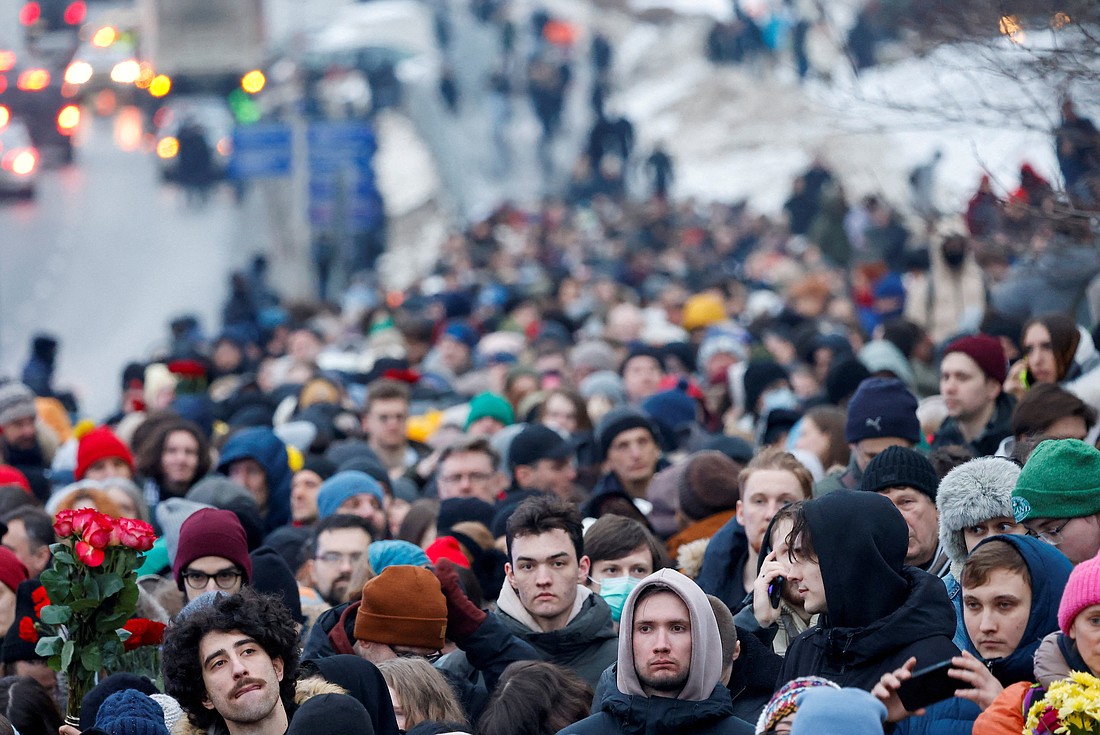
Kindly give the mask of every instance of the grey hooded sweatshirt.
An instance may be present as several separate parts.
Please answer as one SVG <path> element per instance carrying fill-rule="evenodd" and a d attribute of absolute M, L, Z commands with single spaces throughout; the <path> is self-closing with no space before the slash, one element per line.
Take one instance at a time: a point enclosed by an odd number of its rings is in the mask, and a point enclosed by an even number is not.
<path fill-rule="evenodd" d="M 750 735 L 754 730 L 748 723 L 734 716 L 731 695 L 719 681 L 722 669 L 720 636 L 717 623 L 706 595 L 691 579 L 671 569 L 663 569 L 642 580 L 627 599 L 622 613 L 617 657 L 616 690 L 604 699 L 597 713 L 560 731 L 559 735 L 594 735 L 598 733 L 636 733 L 640 735 L 658 735 L 689 732 L 700 735 Z M 652 587 L 661 587 L 674 593 L 683 601 L 689 612 L 692 641 L 690 668 L 686 684 L 677 697 L 649 697 L 644 691 L 634 663 L 632 636 L 636 600 L 645 590 Z"/>

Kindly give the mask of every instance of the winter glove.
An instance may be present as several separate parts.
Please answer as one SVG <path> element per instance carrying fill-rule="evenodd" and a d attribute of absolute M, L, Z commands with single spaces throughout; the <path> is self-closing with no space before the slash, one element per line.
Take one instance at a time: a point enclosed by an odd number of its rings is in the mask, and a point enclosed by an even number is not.
<path fill-rule="evenodd" d="M 487 617 L 487 613 L 476 606 L 463 591 L 454 563 L 446 559 L 440 559 L 435 565 L 434 572 L 440 582 L 443 594 L 446 598 L 448 611 L 447 636 L 451 640 L 458 643 L 475 633 Z"/>

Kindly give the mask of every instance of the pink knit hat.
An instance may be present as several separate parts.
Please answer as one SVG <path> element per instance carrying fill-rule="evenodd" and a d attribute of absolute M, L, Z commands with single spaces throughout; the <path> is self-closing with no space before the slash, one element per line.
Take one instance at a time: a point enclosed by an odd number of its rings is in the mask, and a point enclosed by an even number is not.
<path fill-rule="evenodd" d="M 1076 617 L 1084 609 L 1093 605 L 1100 604 L 1100 553 L 1097 556 L 1076 566 L 1071 572 L 1062 597 L 1058 613 L 1059 628 L 1068 635 Z"/>

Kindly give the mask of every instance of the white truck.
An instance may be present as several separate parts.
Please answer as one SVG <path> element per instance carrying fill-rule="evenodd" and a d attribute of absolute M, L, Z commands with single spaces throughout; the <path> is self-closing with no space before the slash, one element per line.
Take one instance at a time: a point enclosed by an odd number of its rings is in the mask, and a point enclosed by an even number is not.
<path fill-rule="evenodd" d="M 264 5 L 263 0 L 138 0 L 141 60 L 150 64 L 154 73 L 167 75 L 175 86 L 209 86 L 224 83 L 236 83 L 244 73 L 261 66 L 266 56 Z"/>

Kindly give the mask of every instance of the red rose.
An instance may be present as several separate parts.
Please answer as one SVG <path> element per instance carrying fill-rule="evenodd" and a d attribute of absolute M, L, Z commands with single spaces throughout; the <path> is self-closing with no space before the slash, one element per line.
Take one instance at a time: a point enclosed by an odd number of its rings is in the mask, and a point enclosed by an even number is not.
<path fill-rule="evenodd" d="M 19 638 L 30 643 L 36 643 L 39 639 L 38 632 L 32 619 L 28 616 L 24 616 L 19 623 Z"/>
<path fill-rule="evenodd" d="M 125 651 L 130 651 L 146 645 L 158 645 L 162 642 L 165 625 L 156 621 L 142 618 L 131 618 L 123 627 L 132 634 L 124 643 Z"/>
<path fill-rule="evenodd" d="M 120 518 L 116 522 L 120 542 L 129 548 L 139 551 L 147 551 L 151 549 L 156 537 L 152 527 L 147 523 L 136 519 Z"/>
<path fill-rule="evenodd" d="M 84 541 L 78 541 L 75 545 L 75 552 L 78 559 L 87 566 L 92 567 L 98 567 L 103 563 L 105 556 L 104 551 L 100 548 L 96 548 Z"/>
<path fill-rule="evenodd" d="M 76 535 L 82 535 L 87 525 L 99 514 L 93 508 L 81 508 L 74 511 L 71 517 L 72 521 L 72 533 Z"/>
<path fill-rule="evenodd" d="M 112 538 L 113 524 L 110 517 L 100 513 L 96 513 L 83 529 L 82 536 L 83 540 L 92 546 L 98 549 L 106 548 L 110 543 Z"/>
<path fill-rule="evenodd" d="M 55 532 L 59 538 L 65 538 L 73 534 L 73 518 L 75 511 L 69 509 L 65 509 L 58 512 L 55 517 L 54 526 Z"/>
<path fill-rule="evenodd" d="M 40 616 L 42 608 L 51 604 L 45 588 L 41 586 L 35 589 L 32 594 L 32 600 L 34 604 L 34 611 L 36 616 Z"/>

